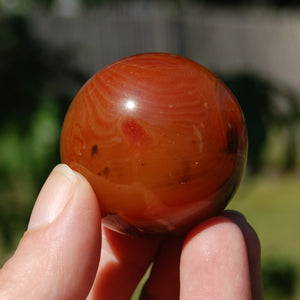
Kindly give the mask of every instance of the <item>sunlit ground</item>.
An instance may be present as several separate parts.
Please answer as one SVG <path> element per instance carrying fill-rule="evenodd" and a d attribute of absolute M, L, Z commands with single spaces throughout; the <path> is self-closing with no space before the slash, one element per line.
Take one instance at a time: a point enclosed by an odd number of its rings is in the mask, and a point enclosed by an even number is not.
<path fill-rule="evenodd" d="M 266 174 L 256 178 L 244 184 L 229 206 L 229 208 L 239 210 L 245 214 L 249 223 L 254 227 L 260 237 L 262 250 L 262 258 L 263 264 L 270 259 L 279 259 L 293 265 L 298 275 L 297 291 L 292 299 L 300 299 L 300 236 L 299 232 L 300 226 L 300 220 L 299 216 L 300 208 L 300 175 L 273 176 Z"/>

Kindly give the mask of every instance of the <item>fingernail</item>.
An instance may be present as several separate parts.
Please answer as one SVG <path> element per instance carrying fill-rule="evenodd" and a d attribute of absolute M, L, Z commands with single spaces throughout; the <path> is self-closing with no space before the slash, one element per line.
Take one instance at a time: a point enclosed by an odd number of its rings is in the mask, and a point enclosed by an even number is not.
<path fill-rule="evenodd" d="M 78 178 L 75 172 L 65 164 L 60 164 L 54 168 L 45 183 L 40 192 L 33 209 L 28 226 L 28 230 L 47 225 L 53 222 L 56 218 L 63 210 L 69 201 L 73 198 L 74 194 L 74 188 L 76 184 Z"/>

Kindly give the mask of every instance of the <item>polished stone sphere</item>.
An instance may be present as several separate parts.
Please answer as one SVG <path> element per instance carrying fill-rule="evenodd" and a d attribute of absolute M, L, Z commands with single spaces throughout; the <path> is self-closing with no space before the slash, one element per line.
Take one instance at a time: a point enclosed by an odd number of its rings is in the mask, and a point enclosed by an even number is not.
<path fill-rule="evenodd" d="M 203 220 L 219 213 L 223 210 L 238 187 L 244 172 L 247 155 L 247 132 L 244 118 L 238 102 L 225 85 L 211 72 L 196 62 L 180 56 L 161 53 L 149 53 L 132 56 L 118 61 L 106 67 L 93 76 L 80 90 L 71 104 L 64 121 L 61 137 L 61 160 L 72 168 L 85 176 L 93 188 L 99 200 L 104 225 L 117 231 L 137 235 L 158 235 L 166 233 L 182 234 Z"/>

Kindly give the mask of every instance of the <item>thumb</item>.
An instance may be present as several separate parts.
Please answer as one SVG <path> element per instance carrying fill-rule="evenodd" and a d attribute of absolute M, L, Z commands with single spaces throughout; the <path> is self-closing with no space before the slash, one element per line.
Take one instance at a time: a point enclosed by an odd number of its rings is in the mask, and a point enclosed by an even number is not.
<path fill-rule="evenodd" d="M 58 165 L 52 172 L 45 183 L 40 193 L 33 209 L 28 228 L 21 240 L 16 252 L 0 271 L 0 299 L 86 299 L 93 282 L 99 261 L 101 242 L 101 234 L 100 213 L 96 197 L 92 189 L 83 176 L 73 171 L 65 165 Z"/>

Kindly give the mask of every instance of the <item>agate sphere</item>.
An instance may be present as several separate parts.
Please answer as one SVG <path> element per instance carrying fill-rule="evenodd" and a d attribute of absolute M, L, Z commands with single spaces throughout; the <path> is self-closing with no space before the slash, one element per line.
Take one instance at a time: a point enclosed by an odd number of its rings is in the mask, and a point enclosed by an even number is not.
<path fill-rule="evenodd" d="M 238 187 L 243 175 L 247 158 L 247 132 L 244 117 L 238 102 L 223 82 L 207 69 L 194 61 L 180 56 L 162 53 L 147 53 L 124 58 L 104 68 L 94 75 L 80 90 L 72 102 L 66 115 L 61 136 L 61 160 L 80 173 L 90 182 L 98 198 L 104 225 L 119 232 L 138 235 L 182 234 L 203 220 L 220 213 L 225 207 Z"/>

